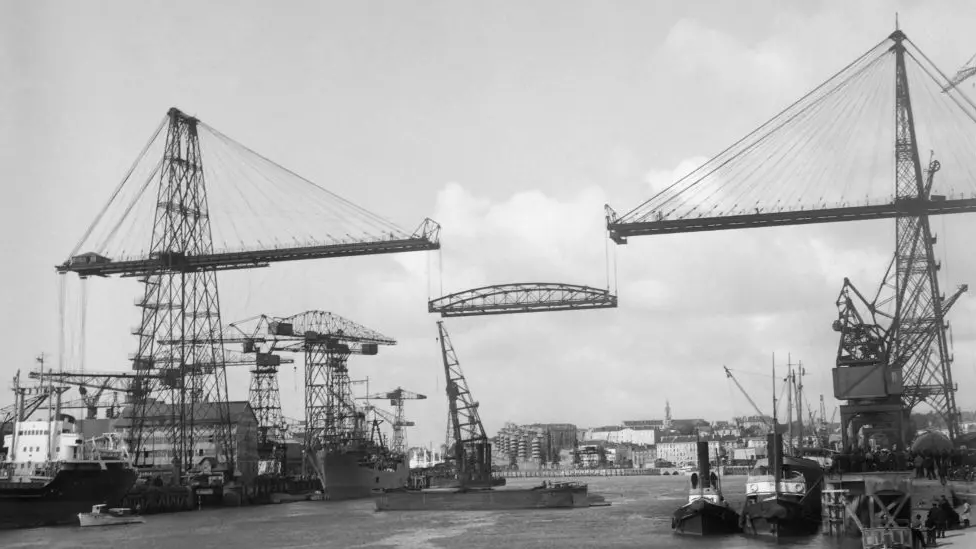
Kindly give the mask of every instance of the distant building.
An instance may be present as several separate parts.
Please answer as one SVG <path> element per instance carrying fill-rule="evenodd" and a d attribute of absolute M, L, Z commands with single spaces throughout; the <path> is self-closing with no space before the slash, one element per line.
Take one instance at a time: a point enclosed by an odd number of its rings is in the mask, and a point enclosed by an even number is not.
<path fill-rule="evenodd" d="M 585 440 L 590 441 L 598 441 L 610 444 L 621 444 L 654 445 L 657 437 L 655 428 L 642 426 L 636 427 L 626 426 L 629 422 L 624 422 L 625 426 L 608 426 L 595 428 L 588 431 Z"/>
<path fill-rule="evenodd" d="M 636 449 L 632 451 L 631 457 L 633 464 L 633 468 L 639 469 L 648 468 L 653 468 L 655 465 L 655 461 L 658 459 L 656 446 L 647 448 Z"/>
<path fill-rule="evenodd" d="M 697 463 L 697 443 L 700 438 L 693 436 L 670 436 L 661 438 L 656 446 L 657 452 L 657 459 L 668 461 L 679 467 L 689 463 L 693 464 Z M 733 437 L 704 437 L 700 440 L 708 443 L 710 460 L 714 461 L 723 455 L 727 455 L 735 441 Z"/>

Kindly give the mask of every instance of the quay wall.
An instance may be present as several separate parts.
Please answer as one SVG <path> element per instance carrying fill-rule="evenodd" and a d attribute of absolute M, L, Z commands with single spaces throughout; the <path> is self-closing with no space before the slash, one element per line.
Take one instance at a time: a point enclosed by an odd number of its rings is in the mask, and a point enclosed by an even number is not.
<path fill-rule="evenodd" d="M 599 469 L 587 468 L 585 469 L 544 469 L 509 471 L 503 471 L 492 473 L 496 476 L 507 478 L 550 478 L 573 477 L 607 477 L 630 476 L 653 476 L 682 475 L 681 471 L 676 468 L 609 468 Z M 728 466 L 722 468 L 721 476 L 731 476 L 744 475 L 748 473 L 749 467 L 740 467 Z"/>
<path fill-rule="evenodd" d="M 204 486 L 194 488 L 171 486 L 136 486 L 122 499 L 121 506 L 136 509 L 143 514 L 166 513 L 194 510 L 204 506 L 232 506 L 269 504 L 282 501 L 276 494 L 309 494 L 322 488 L 319 479 L 295 479 L 259 478 L 248 484 L 213 488 Z"/>

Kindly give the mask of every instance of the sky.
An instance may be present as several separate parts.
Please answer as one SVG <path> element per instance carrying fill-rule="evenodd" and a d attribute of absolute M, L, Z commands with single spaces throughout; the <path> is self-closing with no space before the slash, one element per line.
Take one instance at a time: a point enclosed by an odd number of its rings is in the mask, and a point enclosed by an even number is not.
<path fill-rule="evenodd" d="M 207 2 L 0 2 L 0 147 L 4 183 L 0 333 L 8 356 L 0 366 L 4 387 L 19 368 L 26 372 L 42 351 L 57 368 L 61 330 L 60 287 L 65 286 L 66 367 L 124 371 L 135 344 L 137 283 L 119 278 L 87 281 L 83 354 L 80 350 L 81 286 L 75 278 L 62 282 L 52 266 L 66 259 L 169 108 L 178 107 L 283 166 L 411 231 L 427 216 L 443 225 L 439 252 L 298 262 L 219 275 L 223 320 L 229 322 L 261 314 L 286 316 L 308 310 L 328 310 L 397 339 L 376 356 L 350 359 L 351 375 L 377 392 L 401 386 L 429 397 L 407 405 L 410 444 L 441 443 L 445 434 L 446 402 L 436 320 L 425 307 L 429 298 L 486 284 L 545 281 L 609 287 L 621 298 L 618 309 L 449 319 L 445 322 L 486 428 L 492 435 L 505 423 L 565 422 L 591 426 L 662 417 L 667 399 L 676 418 L 723 419 L 753 411 L 721 369 L 728 365 L 767 413 L 772 355 L 782 374 L 788 358 L 804 364 L 807 399 L 825 398 L 828 415 L 835 406 L 829 377 L 837 349 L 835 300 L 846 275 L 868 293 L 877 288 L 894 248 L 894 221 L 632 238 L 626 246 L 614 246 L 605 235 L 604 204 L 624 213 L 770 118 L 892 32 L 897 11 L 902 30 L 946 73 L 953 73 L 976 53 L 976 6 L 970 2 L 566 2 Z M 976 409 L 976 300 L 965 294 L 951 315 L 958 404 Z M 975 222 L 966 215 L 934 219 L 944 291 L 976 279 L 976 261 L 964 240 Z M 285 415 L 301 418 L 301 366 L 282 368 L 280 383 Z M 227 374 L 232 398 L 247 398 L 247 371 L 238 367 Z M 13 401 L 4 389 L 0 406 Z"/>

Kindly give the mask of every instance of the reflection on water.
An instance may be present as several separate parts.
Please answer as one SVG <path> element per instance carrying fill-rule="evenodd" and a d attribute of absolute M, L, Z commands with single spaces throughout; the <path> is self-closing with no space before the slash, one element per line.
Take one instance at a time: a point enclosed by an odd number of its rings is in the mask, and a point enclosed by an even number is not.
<path fill-rule="evenodd" d="M 128 549 L 263 548 L 458 548 L 471 549 L 505 547 L 614 548 L 665 548 L 696 547 L 732 549 L 772 546 L 770 542 L 735 536 L 708 539 L 673 536 L 670 526 L 670 516 L 686 497 L 687 477 L 636 476 L 588 479 L 590 490 L 604 495 L 613 506 L 584 509 L 553 510 L 460 512 L 375 512 L 371 501 L 307 502 L 147 516 L 146 524 L 100 528 L 59 527 L 29 530 L 0 531 L 0 545 L 3 549 L 24 548 L 124 548 Z M 818 535 L 777 544 L 781 546 L 800 548 L 860 548 L 858 539 L 837 540 Z M 736 509 L 742 504 L 745 477 L 726 477 L 724 486 L 727 497 Z M 510 479 L 510 486 L 526 486 L 538 483 L 532 479 Z"/>

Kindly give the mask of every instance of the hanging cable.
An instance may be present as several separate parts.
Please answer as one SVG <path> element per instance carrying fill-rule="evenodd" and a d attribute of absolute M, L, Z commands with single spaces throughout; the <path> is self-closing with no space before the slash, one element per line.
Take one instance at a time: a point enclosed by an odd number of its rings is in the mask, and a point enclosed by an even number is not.
<path fill-rule="evenodd" d="M 88 283 L 87 278 L 83 278 L 80 280 L 81 286 L 81 308 L 80 312 L 81 318 L 81 329 L 79 345 L 79 365 L 81 370 L 85 371 L 86 347 L 86 330 L 87 312 L 88 290 Z"/>
<path fill-rule="evenodd" d="M 58 275 L 58 314 L 59 324 L 58 347 L 58 365 L 59 371 L 63 371 L 65 358 L 65 336 L 66 323 L 65 321 L 66 275 Z"/>

